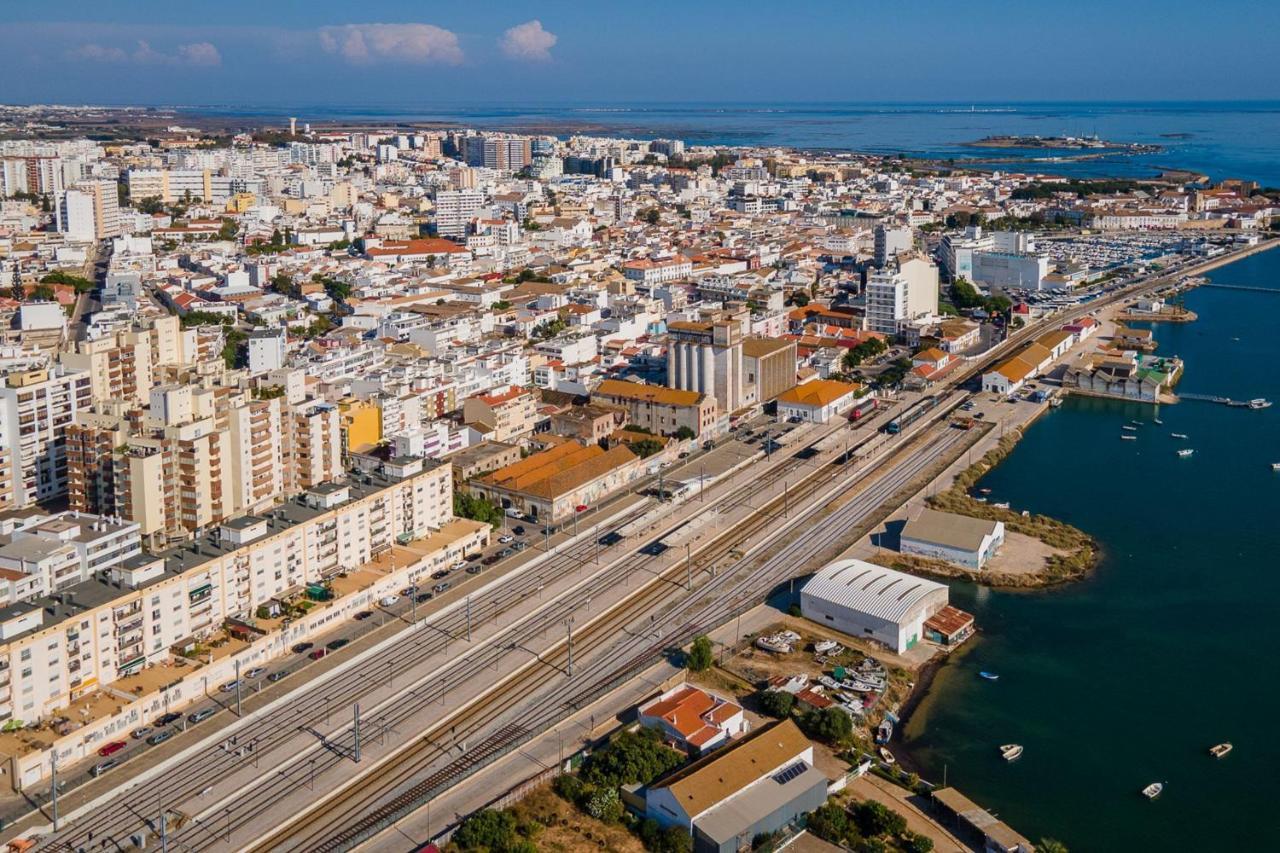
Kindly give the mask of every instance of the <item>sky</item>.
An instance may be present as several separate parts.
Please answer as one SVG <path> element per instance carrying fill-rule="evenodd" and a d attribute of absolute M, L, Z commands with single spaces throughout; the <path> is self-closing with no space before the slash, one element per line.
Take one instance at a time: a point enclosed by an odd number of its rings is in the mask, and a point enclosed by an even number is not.
<path fill-rule="evenodd" d="M 0 32 L 0 101 L 34 102 L 287 107 L 296 104 L 354 107 L 447 104 L 842 101 L 847 102 L 994 102 L 1056 100 L 1231 100 L 1280 98 L 1273 43 L 1280 30 L 1280 3 L 1239 0 L 1123 0 L 910 2 L 710 0 L 577 0 L 437 2 L 430 0 L 221 0 L 202 4 L 162 0 L 61 0 L 11 5 Z"/>

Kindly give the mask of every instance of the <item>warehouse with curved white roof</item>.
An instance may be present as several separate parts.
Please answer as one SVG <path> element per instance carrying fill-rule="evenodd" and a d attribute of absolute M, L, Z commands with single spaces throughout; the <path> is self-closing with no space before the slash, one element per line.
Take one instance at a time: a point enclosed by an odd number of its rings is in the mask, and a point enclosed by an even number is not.
<path fill-rule="evenodd" d="M 924 634 L 923 622 L 948 604 L 948 589 L 945 585 L 860 560 L 848 559 L 830 563 L 814 575 L 801 590 L 800 602 L 802 614 L 805 618 L 851 636 L 875 640 L 900 653 L 913 647 Z"/>

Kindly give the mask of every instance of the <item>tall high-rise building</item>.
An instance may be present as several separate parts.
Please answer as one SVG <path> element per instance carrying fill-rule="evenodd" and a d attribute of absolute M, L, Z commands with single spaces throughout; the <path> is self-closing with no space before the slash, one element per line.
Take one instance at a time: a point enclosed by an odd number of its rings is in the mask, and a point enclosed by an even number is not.
<path fill-rule="evenodd" d="M 527 137 L 486 134 L 464 137 L 463 142 L 463 156 L 467 165 L 507 171 L 518 171 L 529 165 L 532 160 L 532 141 Z"/>
<path fill-rule="evenodd" d="M 899 253 L 911 250 L 913 243 L 912 232 L 910 228 L 900 228 L 878 225 L 874 230 L 874 263 L 876 267 L 882 268 Z"/>
<path fill-rule="evenodd" d="M 123 234 L 116 183 L 107 181 L 91 181 L 80 183 L 62 193 L 58 207 L 58 230 L 77 240 L 91 241 L 111 238 Z"/>
<path fill-rule="evenodd" d="M 436 206 L 435 215 L 437 235 L 444 237 L 459 238 L 466 236 L 469 224 L 479 214 L 485 203 L 485 194 L 481 191 L 473 189 L 441 190 L 436 193 L 435 202 Z"/>
<path fill-rule="evenodd" d="M 67 491 L 67 462 L 64 444 L 65 430 L 79 412 L 88 411 L 92 400 L 91 380 L 88 372 L 56 367 L 10 373 L 0 388 L 0 446 L 8 451 L 13 466 L 14 506 L 21 507 L 61 496 Z"/>

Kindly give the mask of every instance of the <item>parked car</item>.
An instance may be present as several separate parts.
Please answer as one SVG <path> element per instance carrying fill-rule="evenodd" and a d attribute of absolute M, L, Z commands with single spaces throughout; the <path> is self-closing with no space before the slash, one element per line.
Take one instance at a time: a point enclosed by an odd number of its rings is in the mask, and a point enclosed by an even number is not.
<path fill-rule="evenodd" d="M 589 509 L 588 505 L 580 504 L 575 507 L 575 512 L 579 513 L 587 511 Z"/>
<path fill-rule="evenodd" d="M 219 690 L 224 693 L 230 693 L 235 691 L 242 683 L 238 680 L 232 680 L 232 681 L 225 683 L 219 687 Z"/>
<path fill-rule="evenodd" d="M 450 572 L 449 570 L 438 570 L 431 575 L 432 578 L 438 580 L 449 576 Z"/>
<path fill-rule="evenodd" d="M 187 719 L 190 724 L 194 725 L 208 719 L 216 713 L 216 708 L 205 708 L 189 715 Z"/>
<path fill-rule="evenodd" d="M 131 738 L 136 740 L 145 738 L 154 730 L 149 726 L 144 726 L 131 731 Z"/>
<path fill-rule="evenodd" d="M 294 653 L 301 653 L 305 652 L 313 647 L 313 643 L 307 642 L 302 642 L 292 646 L 291 651 Z"/>
<path fill-rule="evenodd" d="M 327 654 L 327 650 L 324 648 L 317 648 L 311 652 L 308 656 L 311 660 L 319 660 Z"/>
<path fill-rule="evenodd" d="M 436 594 L 440 594 L 450 589 L 452 583 L 445 581 L 435 585 L 432 591 Z"/>
<path fill-rule="evenodd" d="M 148 737 L 146 740 L 147 745 L 155 746 L 172 738 L 174 733 L 172 729 L 164 729 Z"/>
<path fill-rule="evenodd" d="M 109 760 L 100 763 L 91 768 L 90 773 L 95 778 L 102 775 L 119 764 L 114 760 Z"/>
<path fill-rule="evenodd" d="M 415 598 L 416 603 L 423 603 L 430 600 L 434 597 L 432 592 L 420 592 Z"/>
<path fill-rule="evenodd" d="M 500 560 L 511 556 L 515 553 L 513 549 L 509 548 L 505 548 L 496 553 Z"/>
<path fill-rule="evenodd" d="M 336 651 L 344 647 L 351 642 L 346 638 L 338 638 L 326 644 L 325 648 L 329 651 Z"/>
<path fill-rule="evenodd" d="M 278 682 L 291 674 L 291 670 L 281 670 L 274 672 L 267 676 L 267 680 L 272 683 Z"/>
<path fill-rule="evenodd" d="M 181 719 L 181 714 L 176 712 L 169 712 L 156 719 L 154 725 L 158 727 L 161 727 L 169 725 Z"/>
<path fill-rule="evenodd" d="M 517 526 L 513 528 L 513 533 L 518 536 L 523 536 L 527 532 L 523 526 Z"/>
<path fill-rule="evenodd" d="M 482 560 L 482 564 L 485 566 L 490 566 L 494 564 L 499 561 L 500 557 L 498 554 L 494 554 L 487 557 Z"/>
<path fill-rule="evenodd" d="M 467 574 L 476 575 L 480 574 L 483 570 L 483 565 L 471 565 L 466 570 Z"/>
<path fill-rule="evenodd" d="M 511 547 L 517 552 L 523 551 L 528 547 L 526 542 L 521 541 L 515 541 Z"/>
<path fill-rule="evenodd" d="M 247 671 L 244 675 L 244 677 L 249 680 L 259 679 L 265 672 L 265 668 L 261 667 L 254 667 Z"/>
<path fill-rule="evenodd" d="M 97 751 L 100 757 L 108 757 L 125 748 L 128 744 L 124 741 L 114 741 L 106 744 Z"/>
<path fill-rule="evenodd" d="M 389 607 L 395 604 L 399 601 L 399 596 L 395 595 L 387 595 L 378 600 L 379 605 L 383 607 Z"/>
<path fill-rule="evenodd" d="M 498 538 L 499 543 L 508 544 L 514 541 L 514 537 L 511 535 L 506 535 L 504 534 Z"/>
<path fill-rule="evenodd" d="M 352 617 L 356 620 L 363 620 L 368 618 L 373 615 L 372 611 L 361 611 L 357 613 Z"/>
<path fill-rule="evenodd" d="M 417 587 L 411 585 L 404 588 L 399 591 L 398 594 L 401 597 L 408 597 L 412 595 Z"/>

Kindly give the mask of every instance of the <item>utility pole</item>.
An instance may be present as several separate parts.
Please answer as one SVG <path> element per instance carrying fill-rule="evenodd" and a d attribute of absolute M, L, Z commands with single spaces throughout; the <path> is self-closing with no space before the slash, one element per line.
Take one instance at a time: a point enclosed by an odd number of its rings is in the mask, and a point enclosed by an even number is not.
<path fill-rule="evenodd" d="M 360 750 L 360 714 L 359 703 L 354 704 L 354 711 L 353 728 L 354 738 L 353 759 L 355 763 L 359 763 L 361 759 Z"/>
<path fill-rule="evenodd" d="M 687 589 L 691 591 L 692 587 L 691 560 L 691 542 L 686 542 L 686 565 L 687 585 Z"/>
<path fill-rule="evenodd" d="M 159 816 L 161 849 L 162 853 L 167 853 L 167 818 L 166 811 L 162 805 Z"/>
<path fill-rule="evenodd" d="M 573 619 L 574 618 L 570 617 L 565 620 L 565 624 L 567 632 L 567 662 L 566 673 L 567 677 L 572 677 L 573 673 L 573 637 L 572 633 Z"/>
<path fill-rule="evenodd" d="M 784 518 L 789 516 L 789 497 L 788 484 L 784 479 Z"/>
<path fill-rule="evenodd" d="M 238 657 L 235 661 L 236 715 L 238 717 L 242 716 L 241 701 L 241 682 L 240 678 L 241 662 Z"/>
<path fill-rule="evenodd" d="M 51 752 L 50 756 L 51 760 L 51 780 L 52 784 L 51 793 L 51 803 L 53 830 L 57 832 L 59 820 L 58 808 L 57 757 L 56 747 Z"/>
<path fill-rule="evenodd" d="M 704 502 L 705 476 L 705 463 L 700 463 L 699 486 L 699 501 Z"/>
<path fill-rule="evenodd" d="M 471 641 L 471 598 L 469 594 L 465 601 L 466 629 L 466 639 L 469 644 Z"/>

